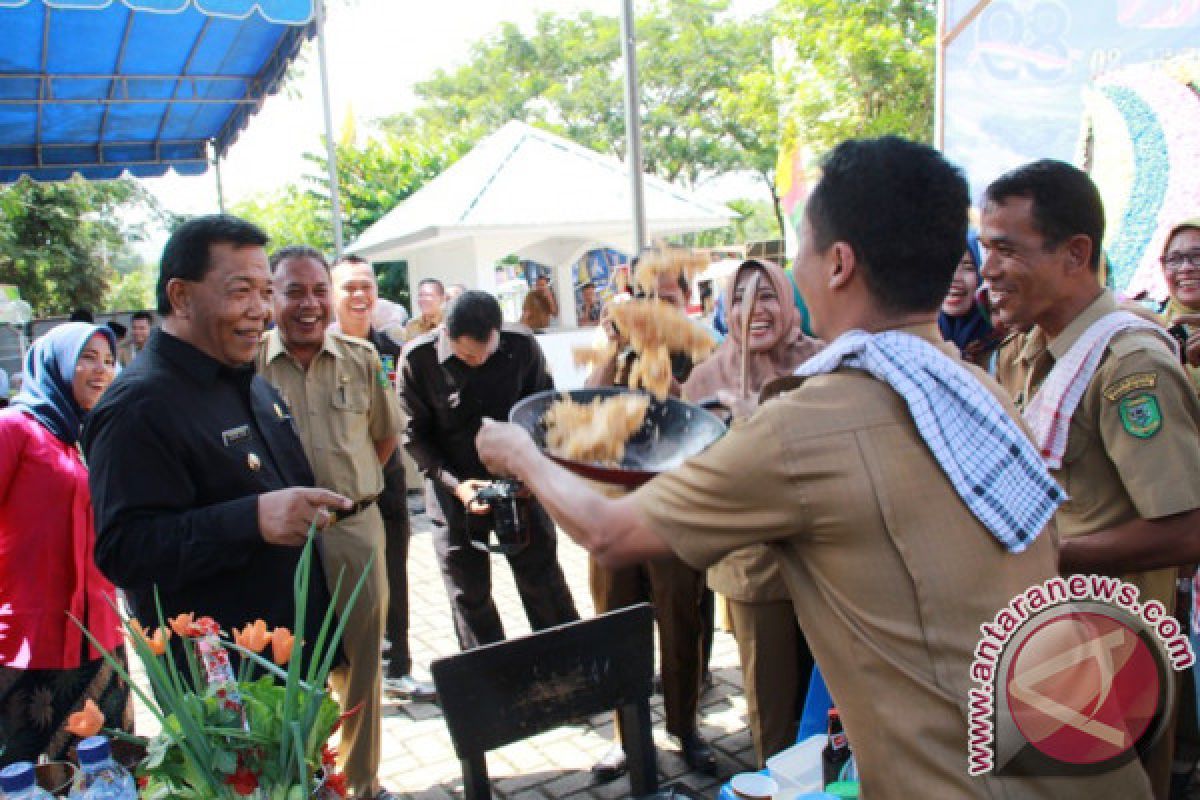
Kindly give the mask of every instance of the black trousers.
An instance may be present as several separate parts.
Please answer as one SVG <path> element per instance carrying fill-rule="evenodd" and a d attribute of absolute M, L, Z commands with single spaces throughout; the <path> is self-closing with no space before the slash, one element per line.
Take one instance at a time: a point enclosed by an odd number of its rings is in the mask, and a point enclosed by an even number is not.
<path fill-rule="evenodd" d="M 481 539 L 490 525 L 490 516 L 469 515 L 459 500 L 441 485 L 434 485 L 447 525 L 434 531 L 434 545 L 451 607 L 460 648 L 464 650 L 503 640 L 506 635 L 492 596 L 490 554 L 471 545 L 472 532 Z M 506 556 L 530 626 L 535 631 L 578 620 L 578 614 L 556 554 L 556 532 L 553 522 L 539 503 L 530 500 L 528 513 L 529 544 L 520 551 Z M 470 518 L 471 533 L 466 529 Z"/>
<path fill-rule="evenodd" d="M 409 608 L 407 562 L 411 529 L 407 505 L 407 494 L 404 465 L 399 455 L 395 453 L 384 468 L 384 488 L 378 501 L 385 528 L 385 562 L 389 591 L 389 600 L 385 623 L 385 635 L 392 645 L 388 654 L 387 677 L 398 678 L 409 674 L 413 668 L 408 640 L 409 624 Z"/>

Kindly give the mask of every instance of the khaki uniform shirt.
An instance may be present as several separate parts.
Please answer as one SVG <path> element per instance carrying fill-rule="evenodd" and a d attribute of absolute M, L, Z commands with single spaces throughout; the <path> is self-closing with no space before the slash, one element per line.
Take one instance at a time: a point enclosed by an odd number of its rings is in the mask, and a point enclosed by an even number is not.
<path fill-rule="evenodd" d="M 338 333 L 327 332 L 323 347 L 306 370 L 285 351 L 278 329 L 266 333 L 258 358 L 258 372 L 280 391 L 291 410 L 306 454 L 312 466 L 317 485 L 342 494 L 356 502 L 379 495 L 383 488 L 383 477 L 373 443 L 397 434 L 401 427 L 399 403 L 375 350 L 370 343 Z"/>
<path fill-rule="evenodd" d="M 1055 517 L 1063 538 L 1087 535 L 1140 518 L 1155 519 L 1200 508 L 1200 484 L 1194 478 L 1200 474 L 1200 403 L 1176 356 L 1155 335 L 1131 330 L 1114 336 L 1072 418 L 1062 467 L 1052 473 L 1070 497 Z M 1112 295 L 1105 290 L 1053 341 L 1038 328 L 1004 346 L 995 377 L 1024 409 L 1053 366 L 1096 320 L 1119 308 Z M 1120 576 L 1139 587 L 1143 598 L 1158 600 L 1171 610 L 1175 605 L 1175 568 Z"/>
<path fill-rule="evenodd" d="M 768 543 L 774 550 L 801 626 L 841 712 L 860 771 L 863 797 L 874 800 L 926 798 L 1128 798 L 1148 796 L 1148 782 L 1140 766 L 1131 764 L 1102 776 L 1065 779 L 972 777 L 967 774 L 970 667 L 981 626 L 1021 591 L 1056 574 L 1056 539 L 1051 526 L 1020 554 L 1010 554 L 968 510 L 921 437 L 902 398 L 886 384 L 861 371 L 844 369 L 810 378 L 764 403 L 757 412 L 702 454 L 640 488 L 634 496 L 644 517 L 684 560 L 700 570 L 747 544 Z M 907 328 L 957 360 L 957 352 L 929 325 Z M 985 372 L 969 367 L 1015 416 L 1011 404 Z"/>
<path fill-rule="evenodd" d="M 404 330 L 404 341 L 411 341 L 436 329 L 442 323 L 442 316 L 439 312 L 437 319 L 431 322 L 426 320 L 423 315 L 418 314 L 405 325 Z"/>

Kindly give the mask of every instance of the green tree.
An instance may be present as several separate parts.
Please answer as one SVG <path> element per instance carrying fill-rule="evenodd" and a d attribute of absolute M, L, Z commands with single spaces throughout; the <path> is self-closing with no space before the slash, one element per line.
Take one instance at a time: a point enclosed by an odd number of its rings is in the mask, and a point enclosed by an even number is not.
<path fill-rule="evenodd" d="M 346 241 L 351 241 L 400 202 L 410 196 L 469 149 L 462 137 L 449 137 L 435 146 L 387 133 L 369 139 L 361 147 L 346 139 L 336 145 L 343 230 Z M 308 245 L 326 252 L 333 251 L 333 241 L 326 161 L 324 154 L 308 153 L 304 157 L 314 165 L 313 174 L 272 194 L 259 195 L 235 204 L 232 212 L 259 224 L 271 238 L 273 247 Z"/>
<path fill-rule="evenodd" d="M 102 310 L 107 287 L 116 275 L 112 265 L 129 263 L 131 242 L 141 237 L 141 227 L 122 222 L 137 210 L 158 214 L 158 206 L 151 196 L 133 180 L 90 182 L 77 178 L 65 182 L 37 183 L 26 178 L 0 190 L 0 283 L 14 283 L 38 316 L 61 314 L 80 307 Z"/>
<path fill-rule="evenodd" d="M 332 237 L 328 206 L 315 193 L 294 184 L 289 184 L 274 193 L 261 193 L 232 205 L 230 212 L 258 224 L 270 237 L 272 248 L 291 245 L 306 245 L 328 253 L 332 248 Z"/>
<path fill-rule="evenodd" d="M 781 49 L 782 101 L 786 123 L 783 135 L 791 142 L 795 136 L 814 152 L 823 153 L 845 138 L 898 134 L 917 141 L 931 142 L 933 130 L 934 62 L 936 0 L 859 0 L 850 4 L 839 0 L 779 0 L 775 12 L 775 24 Z"/>
<path fill-rule="evenodd" d="M 110 287 L 104 301 L 104 309 L 116 311 L 151 309 L 156 308 L 156 289 L 158 269 L 150 265 L 143 265 L 139 268 L 121 275 Z"/>
<path fill-rule="evenodd" d="M 778 129 L 769 22 L 764 18 L 736 19 L 728 15 L 729 0 L 659 0 L 636 19 L 641 102 L 643 155 L 645 168 L 666 180 L 693 187 L 702 179 L 743 169 L 762 177 L 774 205 Z M 558 133 L 591 148 L 623 158 L 626 147 L 619 20 L 586 12 L 570 19 L 550 13 L 540 16 L 533 34 L 525 35 L 515 24 L 503 24 L 496 34 L 473 45 L 469 62 L 451 71 L 441 70 L 413 89 L 423 104 L 413 112 L 386 118 L 385 127 L 403 135 L 437 136 L 459 132 L 472 141 L 516 118 Z"/>

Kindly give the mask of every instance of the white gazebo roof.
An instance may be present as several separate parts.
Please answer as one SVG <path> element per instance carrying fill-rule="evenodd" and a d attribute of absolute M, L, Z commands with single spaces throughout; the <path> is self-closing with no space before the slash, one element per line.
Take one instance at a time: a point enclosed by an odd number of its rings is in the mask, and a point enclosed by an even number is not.
<path fill-rule="evenodd" d="M 374 261 L 405 257 L 414 252 L 465 239 L 473 240 L 479 254 L 491 250 L 485 240 L 497 238 L 509 253 L 551 239 L 584 239 L 630 251 L 634 239 L 628 170 L 623 162 L 519 121 L 512 121 L 478 143 L 470 152 L 367 229 L 348 249 Z M 736 214 L 720 203 L 711 202 L 647 174 L 643 182 L 648 236 L 659 237 L 726 226 Z"/>

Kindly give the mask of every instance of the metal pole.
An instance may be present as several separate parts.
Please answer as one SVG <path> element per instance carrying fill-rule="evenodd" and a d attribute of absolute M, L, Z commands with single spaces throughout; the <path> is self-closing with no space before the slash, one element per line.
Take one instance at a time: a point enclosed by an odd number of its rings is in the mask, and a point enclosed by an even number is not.
<path fill-rule="evenodd" d="M 337 171 L 337 162 L 329 95 L 328 75 L 324 31 L 324 12 L 322 0 L 315 0 L 314 7 L 323 111 L 326 135 L 327 161 L 332 222 L 335 252 L 335 259 L 340 259 L 343 253 L 343 233 L 342 229 L 340 195 Z"/>
<path fill-rule="evenodd" d="M 625 67 L 625 115 L 626 119 L 627 165 L 630 175 L 634 232 L 634 256 L 638 255 L 647 244 L 643 186 L 639 91 L 636 58 L 636 38 L 633 11 L 633 0 L 622 0 L 622 48 Z"/>
<path fill-rule="evenodd" d="M 222 178 L 221 174 L 220 157 L 215 142 L 210 142 L 216 183 L 218 209 L 221 214 L 225 214 L 225 207 Z"/>
<path fill-rule="evenodd" d="M 946 26 L 946 5 L 944 0 L 938 0 L 936 11 L 935 57 L 935 74 L 934 121 L 933 142 L 935 147 L 940 150 L 944 148 L 945 76 Z"/>

